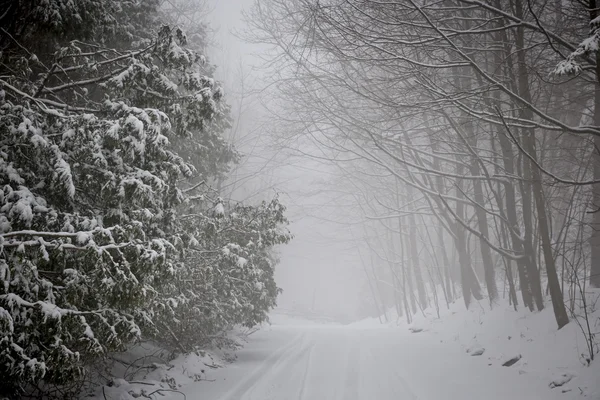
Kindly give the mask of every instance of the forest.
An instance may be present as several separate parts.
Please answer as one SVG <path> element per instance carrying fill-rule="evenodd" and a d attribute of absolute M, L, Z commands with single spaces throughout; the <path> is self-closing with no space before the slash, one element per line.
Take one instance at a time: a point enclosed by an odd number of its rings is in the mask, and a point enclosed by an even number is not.
<path fill-rule="evenodd" d="M 52 395 L 60 399 L 78 391 L 85 382 L 86 367 L 140 339 L 151 339 L 184 353 L 226 338 L 224 334 L 234 325 L 252 326 L 263 321 L 279 294 L 273 276 L 276 259 L 270 249 L 290 240 L 283 206 L 276 198 L 253 205 L 238 204 L 220 196 L 218 186 L 240 155 L 222 136 L 232 119 L 220 85 L 212 78 L 213 67 L 203 54 L 205 26 L 188 11 L 159 1 L 4 1 L 0 8 L 0 282 L 0 395 Z"/>
<path fill-rule="evenodd" d="M 268 144 L 247 153 L 238 148 L 233 131 L 242 119 L 236 100 L 215 77 L 217 67 L 206 53 L 211 41 L 206 16 L 200 0 L 5 0 L 0 2 L 0 378 L 0 396 L 31 398 L 74 398 L 91 384 L 90 371 L 136 343 L 149 341 L 176 354 L 188 354 L 213 348 L 236 347 L 229 335 L 240 327 L 252 328 L 266 324 L 281 292 L 275 277 L 281 260 L 277 248 L 294 245 L 285 202 L 270 186 L 250 201 L 241 201 L 228 185 L 252 157 L 310 160 L 334 171 L 327 180 L 294 187 L 306 195 L 317 193 L 336 208 L 326 216 L 344 226 L 355 242 L 356 260 L 365 290 L 358 295 L 366 317 L 376 317 L 382 324 L 403 321 L 410 326 L 418 315 L 438 317 L 459 301 L 464 309 L 497 309 L 507 303 L 512 310 L 535 314 L 551 308 L 555 332 L 574 324 L 582 339 L 580 359 L 585 366 L 593 365 L 599 352 L 600 289 L 600 5 L 594 0 L 255 0 L 244 12 L 243 40 L 263 49 L 259 88 L 254 92 L 261 100 L 260 124 L 252 133 Z M 272 175 L 263 166 L 249 173 L 254 176 Z"/>
<path fill-rule="evenodd" d="M 600 190 L 600 155 L 600 93 L 598 59 L 600 16 L 596 2 L 511 0 L 507 2 L 466 0 L 434 2 L 404 1 L 297 1 L 272 0 L 259 2 L 249 15 L 252 41 L 267 43 L 275 49 L 271 60 L 277 73 L 271 78 L 283 110 L 272 131 L 283 146 L 312 141 L 319 144 L 320 156 L 340 169 L 337 189 L 355 205 L 347 211 L 363 217 L 361 237 L 368 246 L 363 262 L 380 315 L 391 305 L 408 319 L 418 310 L 462 299 L 468 309 L 474 299 L 494 304 L 500 297 L 508 297 L 514 306 L 538 310 L 551 305 L 559 329 L 568 323 L 588 287 L 600 287 Z"/>

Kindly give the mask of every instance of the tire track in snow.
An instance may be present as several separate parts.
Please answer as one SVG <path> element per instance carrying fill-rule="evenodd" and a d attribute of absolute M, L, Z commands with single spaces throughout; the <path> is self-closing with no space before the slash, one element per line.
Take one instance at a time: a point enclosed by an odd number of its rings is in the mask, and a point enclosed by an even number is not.
<path fill-rule="evenodd" d="M 344 387 L 342 400 L 359 400 L 360 382 L 361 377 L 360 372 L 360 366 L 362 363 L 362 356 L 363 352 L 361 343 L 357 340 L 356 346 L 351 346 L 352 342 L 348 341 L 348 347 L 346 363 L 346 367 L 344 379 Z M 356 349 L 356 354 L 351 354 L 352 349 Z"/>
<path fill-rule="evenodd" d="M 311 365 L 312 356 L 316 346 L 316 343 L 313 341 L 309 351 L 308 354 L 307 360 L 303 374 L 301 382 L 300 391 L 298 396 L 298 400 L 303 400 L 305 399 L 305 395 L 307 383 L 307 378 Z"/>
<path fill-rule="evenodd" d="M 294 397 L 293 393 L 302 393 L 305 383 L 300 381 L 299 376 L 303 375 L 310 362 L 310 358 L 315 347 L 314 340 L 304 339 L 301 349 L 286 357 L 275 367 L 268 370 L 261 380 L 246 393 L 251 395 L 247 400 L 277 400 L 288 399 Z M 307 364 L 304 365 L 303 359 L 307 359 Z M 252 396 L 256 392 L 257 396 Z M 305 368 L 302 368 L 303 364 Z"/>
<path fill-rule="evenodd" d="M 260 366 L 247 378 L 237 385 L 230 391 L 223 396 L 222 400 L 240 400 L 246 397 L 248 393 L 265 375 L 269 375 L 269 371 L 276 371 L 280 370 L 279 366 L 284 363 L 288 364 L 296 359 L 296 356 L 299 356 L 306 351 L 304 343 L 305 341 L 306 333 L 302 333 L 289 344 L 283 346 L 272 355 L 265 359 Z"/>
<path fill-rule="evenodd" d="M 388 400 L 388 396 L 392 394 L 391 400 L 401 398 L 404 400 L 419 400 L 419 397 L 411 389 L 407 381 L 399 372 L 395 365 L 399 364 L 397 360 L 392 360 L 392 362 L 387 362 L 392 353 L 383 349 L 383 357 L 377 357 L 374 353 L 374 346 L 369 346 L 367 356 L 364 361 L 369 360 L 369 366 L 368 371 L 371 372 L 370 376 L 377 385 L 378 390 L 384 389 L 383 396 L 377 398 L 381 400 Z M 376 368 L 381 364 L 388 365 L 390 368 Z M 385 371 L 381 375 L 375 373 L 377 371 Z"/>

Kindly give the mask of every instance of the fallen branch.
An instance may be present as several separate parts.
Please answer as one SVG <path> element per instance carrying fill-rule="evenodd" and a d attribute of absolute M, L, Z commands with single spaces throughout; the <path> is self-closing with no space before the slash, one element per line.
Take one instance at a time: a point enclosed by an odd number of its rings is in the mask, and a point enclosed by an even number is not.
<path fill-rule="evenodd" d="M 141 395 L 144 397 L 149 398 L 153 398 L 150 396 L 152 396 L 156 393 L 160 394 L 162 392 L 173 392 L 181 394 L 183 396 L 184 400 L 188 400 L 187 399 L 186 395 L 182 392 L 177 390 L 171 389 L 158 389 L 146 395 Z"/>

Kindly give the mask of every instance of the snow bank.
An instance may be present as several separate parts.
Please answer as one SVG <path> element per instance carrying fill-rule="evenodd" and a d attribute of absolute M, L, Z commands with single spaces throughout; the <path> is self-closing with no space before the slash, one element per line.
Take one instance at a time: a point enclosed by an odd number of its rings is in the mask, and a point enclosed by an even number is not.
<path fill-rule="evenodd" d="M 361 350 L 366 359 L 357 359 L 355 363 L 368 365 L 373 350 L 377 356 L 377 365 L 384 362 L 382 354 L 389 354 L 389 366 L 383 369 L 394 377 L 382 380 L 383 384 L 397 385 L 391 381 L 398 378 L 394 373 L 409 383 L 411 388 L 430 393 L 423 399 L 456 398 L 462 392 L 482 393 L 489 389 L 495 391 L 495 398 L 501 398 L 507 389 L 503 386 L 488 388 L 489 381 L 479 380 L 492 374 L 498 377 L 497 385 L 517 384 L 542 390 L 537 397 L 518 397 L 525 399 L 558 398 L 568 400 L 583 398 L 600 399 L 600 359 L 588 364 L 583 355 L 586 351 L 584 337 L 577 323 L 572 322 L 559 331 L 556 326 L 550 303 L 543 312 L 532 313 L 527 310 L 515 310 L 504 301 L 490 309 L 486 303 L 475 303 L 468 311 L 458 300 L 447 309 L 440 310 L 440 319 L 434 309 L 415 316 L 413 324 L 407 325 L 404 319 L 388 313 L 391 321 L 381 324 L 378 318 L 371 318 L 348 325 L 321 322 L 279 312 L 271 313 L 271 325 L 262 326 L 263 331 L 249 337 L 251 345 L 239 352 L 240 358 L 231 354 L 203 353 L 181 356 L 166 363 L 148 358 L 149 367 L 130 374 L 131 369 L 112 372 L 119 377 L 96 393 L 95 399 L 130 399 L 144 397 L 167 399 L 183 399 L 183 392 L 190 398 L 217 399 L 233 387 L 252 388 L 253 376 L 266 367 L 281 372 L 282 376 L 295 382 L 298 377 L 287 370 L 297 364 L 304 368 L 304 362 L 296 358 L 296 353 L 309 357 L 309 342 L 331 341 L 337 344 L 323 347 L 332 351 L 344 350 L 343 343 L 360 353 L 360 344 L 364 341 L 370 342 L 367 351 Z M 416 372 L 425 370 L 446 375 L 446 379 L 461 382 L 451 387 L 430 388 L 431 375 L 421 376 Z M 591 317 L 596 332 L 600 325 L 600 312 L 596 311 Z M 440 393 L 451 389 L 455 391 L 444 397 L 429 395 L 439 389 Z M 129 352 L 129 363 L 135 360 L 136 352 Z M 475 390 L 460 387 L 464 384 L 478 386 Z M 290 348 L 290 359 L 278 357 L 287 352 Z M 411 361 L 398 364 L 397 356 Z M 277 384 L 265 378 L 265 386 Z M 199 381 L 211 381 L 206 385 L 193 384 Z M 238 361 L 220 369 L 234 359 Z M 437 357 L 445 362 L 432 362 Z M 386 330 L 383 335 L 375 330 Z M 165 357 L 158 352 L 158 359 Z M 416 367 L 424 363 L 426 368 Z"/>
<path fill-rule="evenodd" d="M 413 322 L 409 326 L 403 317 L 398 317 L 392 309 L 388 314 L 390 322 L 384 322 L 385 326 L 403 330 L 409 334 L 427 335 L 439 342 L 452 346 L 460 346 L 464 351 L 466 357 L 477 354 L 482 366 L 501 365 L 512 359 L 516 359 L 509 367 L 515 374 L 526 375 L 548 381 L 548 387 L 565 392 L 571 392 L 594 399 L 600 398 L 600 355 L 596 348 L 596 359 L 588 366 L 588 354 L 585 338 L 579 325 L 574 320 L 558 331 L 551 305 L 548 301 L 544 310 L 540 312 L 532 312 L 521 307 L 516 312 L 506 301 L 502 301 L 490 310 L 490 306 L 484 302 L 472 304 L 471 309 L 466 310 L 462 301 L 458 300 L 447 309 L 440 309 L 440 319 L 434 310 L 429 309 L 415 315 Z M 351 326 L 360 329 L 382 326 L 377 318 L 370 318 L 352 324 Z M 593 326 L 593 331 L 598 332 L 600 327 L 600 309 L 594 311 L 590 318 L 590 322 Z M 600 291 L 588 293 L 591 298 L 599 298 Z M 409 336 L 402 340 L 410 340 Z"/>
<path fill-rule="evenodd" d="M 126 352 L 111 355 L 112 362 L 108 365 L 109 373 L 108 379 L 100 370 L 92 371 L 93 380 L 102 384 L 91 387 L 89 393 L 83 393 L 83 398 L 94 400 L 129 400 L 142 398 L 181 399 L 185 397 L 181 390 L 193 382 L 212 381 L 216 370 L 222 367 L 234 358 L 229 352 L 221 350 L 195 352 L 173 358 L 171 353 L 151 343 L 147 342 L 132 347 Z"/>

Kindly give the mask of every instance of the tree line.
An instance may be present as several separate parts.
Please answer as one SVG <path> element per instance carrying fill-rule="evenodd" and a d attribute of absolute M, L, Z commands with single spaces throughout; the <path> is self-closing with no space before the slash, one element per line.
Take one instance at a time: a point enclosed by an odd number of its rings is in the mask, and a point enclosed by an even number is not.
<path fill-rule="evenodd" d="M 223 137 L 232 121 L 221 85 L 213 79 L 214 67 L 203 54 L 208 39 L 197 1 L 178 0 L 108 1 L 85 0 L 73 2 L 55 1 L 0 1 L 0 377 L 1 396 L 48 396 L 62 399 L 76 395 L 86 382 L 89 368 L 105 359 L 111 352 L 125 350 L 134 342 L 149 340 L 181 353 L 223 342 L 228 331 L 236 325 L 253 326 L 265 321 L 280 291 L 274 280 L 274 246 L 290 241 L 284 207 L 277 198 L 248 205 L 224 199 L 217 188 L 241 156 Z"/>
<path fill-rule="evenodd" d="M 559 329 L 586 312 L 587 286 L 600 287 L 600 101 L 599 8 L 595 1 L 471 0 L 396 0 L 387 2 L 364 0 L 257 1 L 246 17 L 251 25 L 249 40 L 270 45 L 270 95 L 275 99 L 272 133 L 283 146 L 302 152 L 309 143 L 323 151 L 313 157 L 327 160 L 340 171 L 334 187 L 355 204 L 347 209 L 354 230 L 374 305 L 382 316 L 391 305 L 410 322 L 414 313 L 461 297 L 467 307 L 484 298 L 493 308 L 500 297 L 507 297 L 515 308 L 521 304 L 532 311 L 545 309 L 549 300 Z M 589 340 L 589 358 L 594 357 L 593 330 L 581 325 Z"/>

